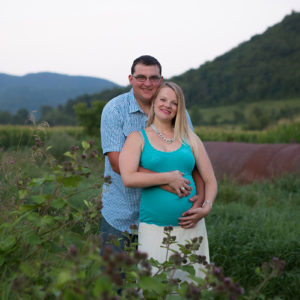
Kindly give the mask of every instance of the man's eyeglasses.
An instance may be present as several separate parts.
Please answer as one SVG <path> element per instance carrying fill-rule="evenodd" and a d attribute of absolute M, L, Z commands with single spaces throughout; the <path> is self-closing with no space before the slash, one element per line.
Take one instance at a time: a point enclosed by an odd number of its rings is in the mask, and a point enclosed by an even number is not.
<path fill-rule="evenodd" d="M 157 76 L 153 76 L 147 77 L 143 75 L 138 75 L 136 76 L 132 75 L 132 77 L 133 77 L 139 82 L 146 82 L 146 81 L 148 78 L 150 82 L 153 83 L 158 83 L 161 79 L 161 77 Z"/>

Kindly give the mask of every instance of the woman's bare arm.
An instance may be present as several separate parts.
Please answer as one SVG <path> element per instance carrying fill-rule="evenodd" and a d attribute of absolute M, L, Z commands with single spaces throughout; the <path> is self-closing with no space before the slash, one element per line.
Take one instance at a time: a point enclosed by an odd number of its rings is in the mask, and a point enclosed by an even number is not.
<path fill-rule="evenodd" d="M 197 153 L 195 154 L 196 164 L 202 178 L 204 182 L 205 187 L 204 194 L 204 204 L 202 207 L 194 208 L 193 207 L 187 211 L 183 213 L 183 217 L 179 218 L 179 225 L 185 228 L 190 228 L 194 227 L 196 223 L 204 217 L 209 214 L 217 193 L 217 183 L 211 163 L 204 146 L 197 136 Z"/>

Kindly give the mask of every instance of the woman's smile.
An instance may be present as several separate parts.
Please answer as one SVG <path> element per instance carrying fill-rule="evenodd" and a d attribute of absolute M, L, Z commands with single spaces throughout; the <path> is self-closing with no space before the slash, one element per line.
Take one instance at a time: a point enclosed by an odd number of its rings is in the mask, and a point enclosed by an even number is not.
<path fill-rule="evenodd" d="M 161 89 L 155 100 L 154 108 L 156 116 L 166 117 L 166 116 L 171 119 L 172 119 L 176 116 L 177 112 L 178 101 L 175 92 L 171 89 L 167 87 Z"/>

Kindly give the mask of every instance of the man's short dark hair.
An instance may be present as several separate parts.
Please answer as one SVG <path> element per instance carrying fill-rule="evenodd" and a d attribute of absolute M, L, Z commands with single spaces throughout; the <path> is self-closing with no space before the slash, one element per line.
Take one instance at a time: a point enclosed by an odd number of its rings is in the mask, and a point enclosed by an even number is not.
<path fill-rule="evenodd" d="M 162 71 L 162 69 L 161 65 L 157 59 L 149 55 L 144 55 L 135 59 L 132 65 L 131 70 L 131 74 L 133 74 L 135 70 L 135 66 L 138 64 L 142 64 L 148 66 L 157 65 L 159 69 L 159 70 L 161 76 Z"/>

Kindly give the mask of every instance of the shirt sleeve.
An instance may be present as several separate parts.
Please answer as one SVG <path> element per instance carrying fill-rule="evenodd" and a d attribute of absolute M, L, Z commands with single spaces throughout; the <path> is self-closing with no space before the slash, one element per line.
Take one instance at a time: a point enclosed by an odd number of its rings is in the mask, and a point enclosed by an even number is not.
<path fill-rule="evenodd" d="M 101 143 L 103 154 L 110 152 L 120 152 L 122 149 L 125 142 L 125 136 L 123 132 L 123 125 L 124 121 L 119 110 L 117 106 L 112 104 L 108 102 L 108 104 L 104 108 L 102 112 L 101 119 L 101 124 L 100 128 L 101 136 Z"/>
<path fill-rule="evenodd" d="M 186 111 L 187 120 L 189 127 L 190 127 L 192 131 L 194 131 L 193 127 L 189 114 L 187 110 Z"/>

